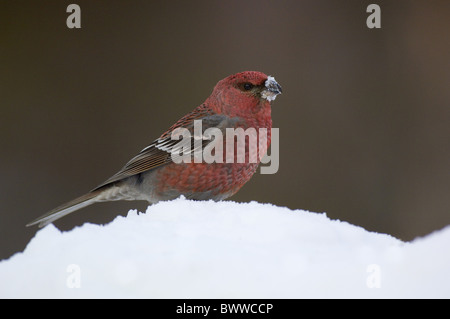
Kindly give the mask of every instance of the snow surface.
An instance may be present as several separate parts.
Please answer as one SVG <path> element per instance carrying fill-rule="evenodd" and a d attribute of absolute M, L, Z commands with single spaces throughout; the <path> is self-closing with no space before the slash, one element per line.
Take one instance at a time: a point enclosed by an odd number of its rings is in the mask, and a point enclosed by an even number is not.
<path fill-rule="evenodd" d="M 95 225 L 87 223 L 70 231 L 62 232 L 52 225 L 39 230 L 24 251 L 0 262 L 0 298 L 450 298 L 450 256 L 448 247 L 450 242 L 450 226 L 408 244 L 388 235 L 370 232 L 346 222 L 329 219 L 326 215 L 253 202 L 249 203 L 191 201 L 184 198 L 149 206 L 145 214 L 130 210 L 127 217 L 120 216 L 107 225 Z"/>

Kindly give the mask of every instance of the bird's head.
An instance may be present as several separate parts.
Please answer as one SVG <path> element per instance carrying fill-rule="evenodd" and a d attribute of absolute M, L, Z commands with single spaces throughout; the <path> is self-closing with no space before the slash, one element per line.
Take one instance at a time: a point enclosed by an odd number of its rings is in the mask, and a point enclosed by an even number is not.
<path fill-rule="evenodd" d="M 270 102 L 274 100 L 278 94 L 282 94 L 282 89 L 272 76 L 269 76 L 261 72 L 253 71 L 246 71 L 229 76 L 218 82 L 209 98 L 211 105 L 218 113 L 222 113 L 231 116 L 241 116 L 245 114 L 253 114 L 261 112 L 266 109 L 270 110 Z"/>

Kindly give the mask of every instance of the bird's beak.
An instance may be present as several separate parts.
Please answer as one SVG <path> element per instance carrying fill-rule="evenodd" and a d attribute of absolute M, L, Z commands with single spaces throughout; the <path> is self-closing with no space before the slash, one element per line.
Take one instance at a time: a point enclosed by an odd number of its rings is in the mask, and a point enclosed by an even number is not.
<path fill-rule="evenodd" d="M 266 81 L 265 80 L 265 85 L 266 89 L 265 89 L 261 92 L 261 96 L 269 101 L 274 101 L 277 95 L 282 93 L 282 89 L 280 85 L 276 82 L 274 77 L 270 76 L 269 75 Z"/>

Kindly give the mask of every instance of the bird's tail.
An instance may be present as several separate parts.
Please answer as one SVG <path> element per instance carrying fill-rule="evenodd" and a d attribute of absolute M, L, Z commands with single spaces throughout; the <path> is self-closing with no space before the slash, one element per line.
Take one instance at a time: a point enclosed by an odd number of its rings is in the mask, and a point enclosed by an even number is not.
<path fill-rule="evenodd" d="M 62 205 L 50 211 L 31 222 L 25 226 L 30 226 L 38 224 L 40 228 L 45 226 L 77 210 L 92 204 L 98 201 L 97 197 L 100 195 L 101 191 L 93 191 L 81 196 Z"/>

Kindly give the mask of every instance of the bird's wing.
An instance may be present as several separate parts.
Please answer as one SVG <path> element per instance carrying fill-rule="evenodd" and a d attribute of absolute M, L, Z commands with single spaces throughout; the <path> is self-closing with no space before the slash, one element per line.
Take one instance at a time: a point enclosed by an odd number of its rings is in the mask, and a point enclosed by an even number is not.
<path fill-rule="evenodd" d="M 210 127 L 224 127 L 225 123 L 229 122 L 229 118 L 225 116 L 216 114 L 206 108 L 199 108 L 188 114 L 177 122 L 166 132 L 130 160 L 123 168 L 100 185 L 93 190 L 95 190 L 128 177 L 148 171 L 160 166 L 172 163 L 172 152 L 179 150 L 188 142 L 191 146 L 199 144 L 194 144 L 194 120 L 202 120 L 202 131 Z M 186 128 L 190 133 L 190 139 L 177 140 L 171 138 L 172 132 L 178 128 Z M 201 145 L 204 146 L 210 142 L 209 140 L 203 140 Z M 195 151 L 194 147 L 190 147 L 191 153 Z"/>

